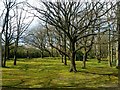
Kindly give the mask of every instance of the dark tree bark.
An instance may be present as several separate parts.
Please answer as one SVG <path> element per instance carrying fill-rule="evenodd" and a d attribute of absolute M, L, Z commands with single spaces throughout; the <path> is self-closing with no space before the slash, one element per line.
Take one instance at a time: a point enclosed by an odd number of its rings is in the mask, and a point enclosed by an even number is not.
<path fill-rule="evenodd" d="M 17 54 L 18 42 L 18 38 L 19 40 L 18 36 L 15 42 L 14 53 L 14 65 L 16 65 L 17 58 Z"/>
<path fill-rule="evenodd" d="M 117 25 L 118 39 L 118 66 L 117 64 L 118 72 L 118 88 L 120 88 L 120 1 L 117 1 L 117 15 L 116 13 L 117 19 Z"/>
<path fill-rule="evenodd" d="M 87 53 L 84 53 L 83 58 L 83 69 L 87 68 L 86 67 L 87 55 Z"/>
<path fill-rule="evenodd" d="M 110 42 L 111 37 L 109 36 L 111 36 L 110 29 L 109 30 L 109 35 L 108 48 L 108 63 L 110 67 L 112 67 L 111 56 L 112 55 L 111 52 L 111 40 Z"/>
<path fill-rule="evenodd" d="M 117 4 L 117 25 L 118 37 L 118 68 L 120 68 L 120 1 L 118 1 Z"/>
<path fill-rule="evenodd" d="M 0 63 L 0 67 L 2 67 L 3 63 L 2 56 L 2 51 L 3 53 L 2 48 L 2 33 L 0 33 L 0 61 L 1 59 Z"/>
<path fill-rule="evenodd" d="M 4 41 L 5 42 L 4 47 L 4 54 L 3 65 L 1 66 L 5 67 L 6 65 L 6 60 L 9 59 L 9 52 L 10 40 L 11 26 L 8 24 L 12 23 L 10 22 L 12 17 L 14 17 L 14 15 L 12 16 L 10 15 L 10 11 L 13 10 L 13 7 L 16 6 L 16 0 L 3 0 L 4 5 L 4 9 L 3 14 L 4 16 L 5 14 L 3 23 L 2 34 L 6 35 L 5 36 Z M 10 31 L 9 32 L 9 30 L 10 30 Z"/>
<path fill-rule="evenodd" d="M 64 58 L 63 60 L 64 55 L 62 53 L 61 57 L 62 55 L 62 63 L 64 63 Z"/>
<path fill-rule="evenodd" d="M 41 58 L 43 58 L 43 50 L 41 50 Z"/>
<path fill-rule="evenodd" d="M 87 61 L 88 54 L 92 48 L 92 49 L 93 43 L 94 42 L 94 36 L 91 37 L 91 40 L 87 40 L 88 38 L 85 39 L 85 45 L 84 44 L 83 67 L 84 69 L 86 68 L 86 61 Z M 92 30 L 93 33 L 93 30 Z M 88 43 L 89 42 L 89 43 Z M 88 45 L 87 45 L 88 44 Z"/>
<path fill-rule="evenodd" d="M 8 4 L 7 11 L 5 18 L 5 22 L 3 23 L 6 23 L 5 36 L 5 47 L 4 58 L 3 67 L 7 66 L 6 65 L 6 62 L 8 55 L 7 56 L 8 52 L 8 46 L 9 48 L 8 43 L 8 29 L 9 25 L 8 27 L 9 17 L 9 11 L 10 7 L 9 9 L 10 5 L 11 4 Z M 4 27 L 3 26 L 3 28 L 4 28 Z"/>
<path fill-rule="evenodd" d="M 64 34 L 64 50 L 66 54 L 66 34 Z M 67 62 L 66 55 L 64 55 L 64 65 L 67 65 Z"/>
<path fill-rule="evenodd" d="M 70 72 L 74 71 L 72 72 L 77 72 L 76 68 L 75 59 L 75 42 L 72 42 L 71 45 L 71 58 L 70 56 L 71 60 Z"/>

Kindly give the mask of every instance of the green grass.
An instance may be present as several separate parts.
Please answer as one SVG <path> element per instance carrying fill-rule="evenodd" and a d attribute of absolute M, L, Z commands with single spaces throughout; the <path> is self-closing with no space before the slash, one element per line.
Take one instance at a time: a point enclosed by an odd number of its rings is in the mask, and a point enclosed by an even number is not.
<path fill-rule="evenodd" d="M 66 66 L 63 64 L 59 58 L 42 58 L 44 59 L 38 58 L 34 58 L 36 59 L 19 59 L 16 66 L 13 65 L 13 61 L 11 60 L 7 61 L 7 68 L 2 68 L 2 86 L 4 87 L 8 87 L 27 88 L 77 88 L 89 88 L 108 87 L 116 87 L 118 82 L 118 76 L 117 78 L 118 70 L 114 67 L 109 67 L 106 60 L 100 63 L 97 63 L 97 60 L 89 60 L 87 63 L 87 67 L 86 69 L 82 69 L 82 62 L 80 61 L 76 61 L 76 64 L 78 72 L 77 73 L 69 72 L 69 69 L 70 63 L 68 60 L 68 65 Z"/>

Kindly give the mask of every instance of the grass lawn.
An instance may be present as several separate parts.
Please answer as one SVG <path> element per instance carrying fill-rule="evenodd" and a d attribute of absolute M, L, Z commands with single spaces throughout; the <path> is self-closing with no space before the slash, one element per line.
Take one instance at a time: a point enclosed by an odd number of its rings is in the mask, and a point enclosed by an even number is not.
<path fill-rule="evenodd" d="M 7 61 L 7 66 L 6 68 L 2 68 L 2 86 L 4 90 L 6 87 L 13 88 L 74 88 L 73 90 L 76 88 L 88 88 L 91 90 L 102 88 L 106 88 L 108 87 L 113 88 L 117 86 L 118 80 L 118 70 L 114 67 L 109 67 L 106 60 L 100 63 L 99 64 L 97 60 L 92 59 L 88 61 L 87 62 L 87 67 L 86 69 L 82 69 L 82 62 L 80 61 L 76 61 L 76 64 L 78 72 L 77 73 L 69 72 L 70 63 L 68 60 L 68 65 L 66 66 L 63 64 L 59 58 L 42 58 L 44 59 L 39 58 L 36 58 L 32 59 L 19 59 L 16 66 L 13 65 L 13 61 L 11 60 Z"/>

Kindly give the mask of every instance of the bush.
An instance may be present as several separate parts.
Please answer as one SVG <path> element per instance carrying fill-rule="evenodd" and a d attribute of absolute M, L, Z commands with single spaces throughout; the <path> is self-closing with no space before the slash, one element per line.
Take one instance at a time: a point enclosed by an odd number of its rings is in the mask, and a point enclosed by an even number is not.
<path fill-rule="evenodd" d="M 26 57 L 34 58 L 41 57 L 41 55 L 40 50 L 33 48 L 25 48 L 24 46 L 20 46 L 18 47 L 17 56 L 19 58 L 28 58 Z M 15 48 L 11 49 L 9 57 L 10 55 L 10 58 L 14 58 L 14 49 Z"/>
<path fill-rule="evenodd" d="M 78 60 L 82 61 L 83 59 L 83 53 L 80 51 L 79 50 L 76 54 L 76 61 L 80 61 Z"/>
<path fill-rule="evenodd" d="M 94 51 L 92 50 L 88 53 L 88 57 L 86 58 L 90 59 L 94 59 L 96 57 Z"/>

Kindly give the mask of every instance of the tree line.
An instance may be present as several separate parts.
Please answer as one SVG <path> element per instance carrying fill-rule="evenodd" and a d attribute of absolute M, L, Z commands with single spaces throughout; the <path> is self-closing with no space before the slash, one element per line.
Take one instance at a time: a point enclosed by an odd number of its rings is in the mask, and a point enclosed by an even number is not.
<path fill-rule="evenodd" d="M 77 56 L 81 51 L 83 55 L 83 67 L 86 68 L 86 63 L 87 59 L 90 54 L 94 53 L 95 58 L 97 58 L 99 63 L 100 61 L 101 63 L 101 58 L 106 57 L 108 58 L 108 62 L 111 67 L 112 65 L 112 61 L 115 56 L 119 64 L 116 66 L 120 66 L 120 54 L 119 47 L 120 45 L 119 26 L 120 20 L 119 22 L 120 10 L 119 1 L 117 2 L 96 1 L 86 2 L 82 2 L 81 0 L 76 2 L 74 1 L 61 2 L 57 1 L 58 2 L 52 2 L 40 1 L 40 2 L 39 6 L 43 4 L 44 9 L 32 5 L 26 1 L 27 2 L 22 2 L 16 3 L 16 0 L 11 0 L 7 1 L 7 0 L 4 3 L 5 7 L 5 11 L 3 12 L 4 14 L 0 17 L 3 18 L 2 30 L 2 34 L 4 35 L 3 39 L 3 43 L 5 51 L 3 60 L 2 65 L 5 66 L 5 63 L 9 56 L 9 47 L 14 44 L 14 65 L 16 65 L 18 44 L 21 39 L 27 44 L 36 48 L 40 50 L 41 56 L 42 58 L 44 52 L 48 52 L 51 57 L 53 55 L 51 51 L 58 50 L 55 52 L 59 52 L 59 54 L 62 58 L 62 63 L 63 61 L 66 66 L 67 64 L 67 58 L 71 61 L 70 70 L 70 72 L 77 72 L 75 61 Z M 28 21 L 26 20 L 30 17 L 37 17 L 40 21 L 39 20 L 40 23 L 38 27 L 33 28 L 33 30 L 29 32 L 26 32 L 28 28 L 33 20 L 34 19 L 28 20 L 30 21 L 26 23 L 23 21 Z M 9 15 L 11 10 L 14 14 L 13 16 Z M 26 16 L 25 12 L 26 13 L 28 13 L 33 16 Z M 25 9 L 26 6 L 29 9 Z"/>

